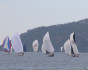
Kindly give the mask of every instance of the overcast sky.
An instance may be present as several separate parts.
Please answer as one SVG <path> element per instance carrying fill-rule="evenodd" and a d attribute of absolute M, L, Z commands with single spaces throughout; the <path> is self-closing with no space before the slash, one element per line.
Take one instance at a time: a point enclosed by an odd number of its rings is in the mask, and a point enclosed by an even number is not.
<path fill-rule="evenodd" d="M 44 26 L 48 26 L 57 24 L 61 24 L 69 22 L 76 21 L 83 19 L 88 18 L 88 0 L 0 0 L 0 44 L 2 44 L 4 38 L 8 35 L 10 38 L 11 39 L 13 34 L 15 33 L 13 32 L 19 32 L 19 34 L 20 34 L 27 31 L 27 30 L 37 27 Z"/>

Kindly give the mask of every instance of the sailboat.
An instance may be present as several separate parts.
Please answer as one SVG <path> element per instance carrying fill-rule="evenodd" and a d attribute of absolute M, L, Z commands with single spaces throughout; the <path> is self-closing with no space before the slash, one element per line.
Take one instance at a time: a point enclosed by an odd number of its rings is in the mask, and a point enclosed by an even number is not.
<path fill-rule="evenodd" d="M 44 45 L 42 44 L 41 50 L 43 54 L 46 54 L 46 51 Z"/>
<path fill-rule="evenodd" d="M 65 53 L 71 56 L 75 57 L 79 57 L 79 52 L 76 44 L 75 37 L 75 33 L 74 32 L 70 34 L 70 39 L 69 39 L 65 42 L 64 47 Z"/>
<path fill-rule="evenodd" d="M 3 50 L 6 52 L 10 53 L 11 51 L 11 43 L 8 36 L 4 39 L 3 43 L 2 47 L 3 45 Z"/>
<path fill-rule="evenodd" d="M 63 51 L 63 47 L 61 45 L 60 50 L 62 53 Z"/>
<path fill-rule="evenodd" d="M 22 45 L 21 39 L 18 33 L 16 32 L 13 36 L 11 41 L 12 43 L 12 48 L 14 49 L 15 53 L 19 54 L 17 55 L 19 56 L 23 56 L 24 54 L 23 47 L 23 43 Z"/>
<path fill-rule="evenodd" d="M 71 48 L 73 52 L 73 57 L 79 57 L 79 53 L 76 43 L 75 37 L 75 33 L 74 32 L 70 34 L 70 38 Z"/>
<path fill-rule="evenodd" d="M 36 40 L 32 43 L 33 51 L 36 53 L 38 53 L 38 47 L 39 45 L 38 40 Z"/>
<path fill-rule="evenodd" d="M 54 51 L 55 51 L 50 39 L 49 32 L 47 32 L 43 38 L 43 46 L 44 46 L 46 51 L 49 57 L 50 56 L 54 56 Z"/>

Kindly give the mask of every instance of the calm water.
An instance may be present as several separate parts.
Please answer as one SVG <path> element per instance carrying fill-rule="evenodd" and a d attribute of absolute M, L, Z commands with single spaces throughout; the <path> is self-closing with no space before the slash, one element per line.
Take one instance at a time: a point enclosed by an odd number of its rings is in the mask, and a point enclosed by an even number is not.
<path fill-rule="evenodd" d="M 55 52 L 55 56 L 53 57 L 48 57 L 48 56 L 43 54 L 40 52 L 37 54 L 32 53 L 34 52 L 28 52 L 24 53 L 24 56 L 16 56 L 18 55 L 14 53 L 14 52 L 9 55 L 5 54 L 7 53 L 1 52 L 0 53 L 0 70 L 88 70 L 88 53 L 80 53 L 80 57 L 71 57 L 66 55 L 65 53 Z"/>

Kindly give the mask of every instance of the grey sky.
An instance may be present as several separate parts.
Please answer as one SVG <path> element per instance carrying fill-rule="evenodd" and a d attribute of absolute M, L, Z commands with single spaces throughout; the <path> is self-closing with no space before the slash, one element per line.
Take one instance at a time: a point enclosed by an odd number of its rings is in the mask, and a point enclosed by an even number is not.
<path fill-rule="evenodd" d="M 17 32 L 22 33 L 28 30 L 29 29 L 41 26 L 48 26 L 52 25 L 65 23 L 79 20 L 83 19 L 88 18 L 88 0 L 0 0 L 0 45 L 3 41 L 3 40 L 7 35 L 10 36 L 10 40 L 11 39 L 13 34 L 15 33 L 13 32 L 19 31 Z"/>

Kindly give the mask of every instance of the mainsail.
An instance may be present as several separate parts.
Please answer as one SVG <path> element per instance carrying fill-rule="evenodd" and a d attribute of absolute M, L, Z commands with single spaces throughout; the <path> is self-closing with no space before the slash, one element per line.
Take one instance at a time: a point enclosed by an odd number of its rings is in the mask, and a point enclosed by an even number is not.
<path fill-rule="evenodd" d="M 11 43 L 8 36 L 4 39 L 3 44 L 3 50 L 6 52 L 11 52 Z"/>
<path fill-rule="evenodd" d="M 47 52 L 52 53 L 55 51 L 52 44 L 50 39 L 49 32 L 47 32 L 43 38 L 43 44 Z"/>
<path fill-rule="evenodd" d="M 37 53 L 38 51 L 38 47 L 39 45 L 38 40 L 35 40 L 32 44 L 34 52 Z"/>
<path fill-rule="evenodd" d="M 79 53 L 75 40 L 75 33 L 73 33 L 75 32 L 71 33 L 70 38 L 70 42 L 73 49 L 75 55 L 79 55 Z"/>
<path fill-rule="evenodd" d="M 12 43 L 12 48 L 14 49 L 15 53 L 18 53 L 18 55 L 21 55 L 21 52 L 23 56 L 23 47 L 19 34 L 16 32 L 13 36 L 11 41 Z"/>

